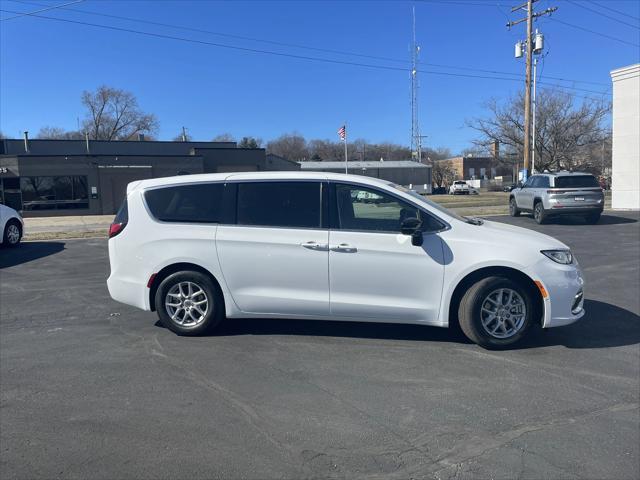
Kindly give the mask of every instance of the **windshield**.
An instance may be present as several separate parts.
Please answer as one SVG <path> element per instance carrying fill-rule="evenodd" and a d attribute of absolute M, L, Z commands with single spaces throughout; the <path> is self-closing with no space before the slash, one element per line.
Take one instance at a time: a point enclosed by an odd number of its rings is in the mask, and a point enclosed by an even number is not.
<path fill-rule="evenodd" d="M 422 202 L 439 211 L 462 222 L 469 223 L 478 224 L 477 220 L 461 216 L 454 212 L 444 207 L 422 195 L 421 195 L 414 191 L 406 188 L 400 185 L 395 184 L 390 182 L 388 185 L 404 193 L 408 194 Z"/>

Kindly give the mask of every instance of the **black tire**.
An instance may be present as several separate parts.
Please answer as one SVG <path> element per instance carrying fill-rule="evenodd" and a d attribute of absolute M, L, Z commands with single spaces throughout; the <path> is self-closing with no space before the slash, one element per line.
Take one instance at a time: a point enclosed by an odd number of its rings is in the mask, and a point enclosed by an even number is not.
<path fill-rule="evenodd" d="M 6 247 L 12 248 L 18 246 L 21 240 L 23 232 L 20 223 L 14 219 L 13 220 L 9 220 L 5 226 L 2 239 L 2 245 Z M 18 235 L 16 239 L 15 232 L 16 228 Z"/>
<path fill-rule="evenodd" d="M 506 277 L 496 276 L 491 276 L 478 281 L 469 288 L 463 296 L 458 307 L 458 318 L 460 327 L 467 338 L 486 349 L 500 349 L 510 347 L 520 342 L 533 322 L 535 314 L 535 307 L 530 291 L 519 283 Z M 487 315 L 483 310 L 484 305 L 491 307 L 491 303 L 487 300 L 488 296 L 493 294 L 501 289 L 507 289 L 515 291 L 523 301 L 526 310 L 523 321 L 516 320 L 518 327 L 511 336 L 504 338 L 499 338 L 500 332 L 495 337 L 482 325 L 483 315 Z M 511 320 L 507 320 L 503 323 L 509 327 L 506 323 Z M 489 328 L 495 324 L 489 323 Z M 509 294 L 505 291 L 505 297 Z"/>
<path fill-rule="evenodd" d="M 543 224 L 545 223 L 547 219 L 547 215 L 545 211 L 544 207 L 541 201 L 539 201 L 534 204 L 533 216 L 535 221 L 539 224 Z"/>
<path fill-rule="evenodd" d="M 205 274 L 194 271 L 180 271 L 170 275 L 163 280 L 158 287 L 155 298 L 155 307 L 161 323 L 166 327 L 179 335 L 192 336 L 202 335 L 211 331 L 223 321 L 225 309 L 223 296 L 218 286 Z M 168 295 L 174 288 L 179 288 L 179 284 L 191 284 L 193 293 L 197 293 L 196 287 L 202 290 L 203 294 L 195 294 L 192 298 L 182 297 L 176 298 L 176 303 L 182 305 L 175 308 L 173 313 L 177 314 L 176 318 L 172 320 L 170 309 L 165 303 Z M 198 313 L 204 299 L 206 299 L 207 308 L 203 316 Z M 194 312 L 192 317 L 190 312 Z"/>
<path fill-rule="evenodd" d="M 595 212 L 597 213 L 592 213 L 588 214 L 585 216 L 585 220 L 587 224 L 597 224 L 599 221 L 601 216 L 601 212 Z"/>
<path fill-rule="evenodd" d="M 518 209 L 517 204 L 515 200 L 516 199 L 512 197 L 509 202 L 509 212 L 510 216 L 515 217 L 519 217 L 521 213 L 520 209 Z"/>

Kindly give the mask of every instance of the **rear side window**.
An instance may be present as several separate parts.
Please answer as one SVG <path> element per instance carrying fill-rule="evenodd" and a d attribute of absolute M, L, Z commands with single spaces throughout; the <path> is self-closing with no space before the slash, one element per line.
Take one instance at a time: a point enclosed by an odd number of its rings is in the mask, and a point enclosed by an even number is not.
<path fill-rule="evenodd" d="M 118 224 L 124 224 L 128 223 L 128 205 L 126 197 L 117 213 L 113 222 L 113 223 Z"/>
<path fill-rule="evenodd" d="M 585 188 L 600 187 L 599 183 L 595 177 L 591 175 L 574 175 L 570 176 L 559 176 L 555 178 L 554 186 L 557 188 Z"/>
<path fill-rule="evenodd" d="M 237 224 L 242 225 L 300 228 L 321 228 L 321 182 L 257 182 L 255 183 L 239 183 L 237 193 Z"/>
<path fill-rule="evenodd" d="M 530 178 L 532 178 L 532 182 L 531 187 L 534 188 L 546 188 L 550 186 L 549 183 L 549 178 L 546 176 L 534 176 Z"/>
<path fill-rule="evenodd" d="M 224 185 L 220 183 L 199 184 L 172 186 L 149 190 L 145 192 L 145 198 L 151 214 L 158 220 L 168 222 L 207 223 L 217 223 L 221 222 L 224 189 Z"/>

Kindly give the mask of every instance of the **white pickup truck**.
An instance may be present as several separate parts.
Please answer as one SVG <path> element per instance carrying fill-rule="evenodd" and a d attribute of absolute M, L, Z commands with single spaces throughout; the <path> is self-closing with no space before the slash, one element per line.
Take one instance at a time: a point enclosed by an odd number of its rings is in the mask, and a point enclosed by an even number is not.
<path fill-rule="evenodd" d="M 464 181 L 454 181 L 452 185 L 449 188 L 449 194 L 453 195 L 460 194 L 465 194 L 467 195 L 471 193 L 471 190 L 468 184 Z"/>

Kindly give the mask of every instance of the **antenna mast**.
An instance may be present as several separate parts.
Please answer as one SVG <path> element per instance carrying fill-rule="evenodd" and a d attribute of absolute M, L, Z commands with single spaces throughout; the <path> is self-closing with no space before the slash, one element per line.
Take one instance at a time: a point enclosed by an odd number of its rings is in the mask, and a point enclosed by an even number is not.
<path fill-rule="evenodd" d="M 418 60 L 420 48 L 417 44 L 416 39 L 415 6 L 412 6 L 412 44 L 411 48 L 412 56 L 411 85 L 411 107 L 412 113 L 411 126 L 411 150 L 413 159 L 419 163 L 422 159 L 422 150 L 420 130 L 419 126 L 418 103 L 418 87 L 419 89 L 417 74 Z"/>

